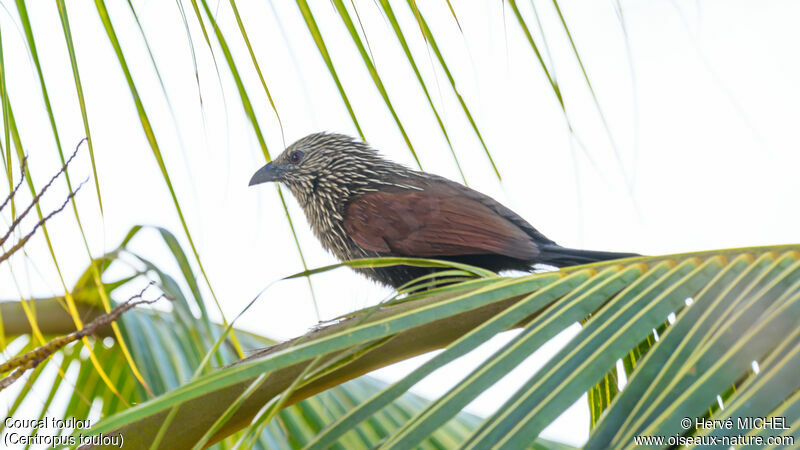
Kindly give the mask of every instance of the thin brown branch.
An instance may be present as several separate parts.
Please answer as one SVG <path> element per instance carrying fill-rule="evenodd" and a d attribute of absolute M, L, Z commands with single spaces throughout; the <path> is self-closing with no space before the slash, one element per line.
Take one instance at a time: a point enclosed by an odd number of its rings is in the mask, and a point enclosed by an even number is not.
<path fill-rule="evenodd" d="M 35 206 L 38 204 L 41 198 L 58 177 L 65 172 L 68 166 L 78 153 L 82 141 L 76 146 L 75 150 L 69 158 L 55 175 L 53 175 L 49 181 L 33 199 L 29 205 L 18 216 L 12 223 L 4 236 L 0 240 L 0 246 L 4 243 L 19 224 L 30 211 Z M 80 187 L 71 193 L 67 200 L 71 199 Z M 58 210 L 63 209 L 63 206 Z M 39 224 L 43 223 L 41 220 Z"/>
<path fill-rule="evenodd" d="M 7 205 L 14 196 L 23 182 L 25 178 L 25 174 L 27 169 L 27 155 L 25 155 L 22 160 L 20 166 L 20 178 L 18 182 L 0 206 L 0 212 Z"/>
<path fill-rule="evenodd" d="M 71 343 L 93 334 L 99 329 L 108 326 L 126 312 L 135 307 L 142 304 L 152 304 L 163 298 L 171 299 L 164 292 L 154 299 L 148 300 L 141 298 L 145 292 L 153 283 L 151 282 L 137 294 L 114 308 L 109 312 L 98 317 L 87 324 L 84 328 L 63 336 L 58 337 L 35 349 L 22 355 L 13 358 L 0 365 L 0 373 L 5 373 L 14 370 L 11 374 L 0 380 L 0 391 L 14 382 L 28 370 L 35 368 L 43 361 L 62 348 Z"/>
<path fill-rule="evenodd" d="M 78 192 L 85 183 L 89 181 L 87 177 L 76 189 L 70 193 L 60 207 L 50 213 L 39 221 L 37 223 L 30 231 L 13 246 L 0 257 L 0 263 L 2 263 L 17 251 L 22 248 L 41 226 L 52 217 L 62 211 L 66 207 L 69 202 Z M 10 228 L 8 233 L 0 240 L 0 246 L 4 243 L 7 238 L 9 233 L 13 230 L 14 224 L 12 224 L 12 228 Z"/>

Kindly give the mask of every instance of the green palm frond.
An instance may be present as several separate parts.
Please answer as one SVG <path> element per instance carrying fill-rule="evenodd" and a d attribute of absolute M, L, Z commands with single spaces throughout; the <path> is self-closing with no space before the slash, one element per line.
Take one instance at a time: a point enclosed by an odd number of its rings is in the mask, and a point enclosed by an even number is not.
<path fill-rule="evenodd" d="M 390 363 L 442 347 L 441 352 L 407 376 L 355 406 L 315 436 L 309 448 L 328 448 L 359 424 L 393 404 L 421 379 L 509 328 L 522 328 L 518 334 L 440 397 L 402 421 L 379 446 L 408 448 L 419 444 L 455 419 L 464 407 L 561 331 L 581 320 L 584 328 L 554 357 L 526 381 L 496 413 L 484 419 L 460 444 L 467 448 L 519 448 L 531 442 L 555 417 L 603 380 L 619 360 L 636 351 L 643 354 L 627 374 L 630 383 L 605 406 L 592 434 L 589 447 L 623 446 L 637 434 L 681 434 L 680 417 L 715 417 L 737 413 L 769 416 L 800 387 L 797 382 L 765 384 L 753 373 L 752 362 L 757 360 L 771 379 L 785 374 L 796 364 L 797 324 L 800 317 L 800 245 L 741 249 L 622 260 L 514 278 L 481 278 L 428 291 L 375 312 L 363 312 L 297 340 L 266 349 L 241 362 L 203 376 L 157 398 L 100 421 L 94 433 L 120 432 L 147 446 L 168 409 L 181 406 L 166 436 L 174 436 L 181 429 L 180 441 L 161 442 L 166 446 L 183 445 L 200 437 L 228 406 L 257 378 L 266 373 L 266 381 L 244 401 L 212 440 L 218 440 L 248 424 L 259 408 L 289 387 L 312 361 L 320 357 L 325 362 L 306 374 L 286 402 L 287 406 Z M 717 396 L 736 409 L 719 410 Z M 337 364 L 343 354 L 356 355 Z M 746 401 L 764 395 L 762 403 Z M 194 412 L 204 404 L 202 417 Z M 664 327 L 656 338 L 653 330 Z M 641 344 L 653 336 L 648 347 Z"/>

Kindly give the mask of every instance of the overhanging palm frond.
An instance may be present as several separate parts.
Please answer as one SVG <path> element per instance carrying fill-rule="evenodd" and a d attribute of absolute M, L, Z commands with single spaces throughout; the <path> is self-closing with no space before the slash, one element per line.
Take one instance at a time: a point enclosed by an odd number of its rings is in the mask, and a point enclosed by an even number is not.
<path fill-rule="evenodd" d="M 554 419 L 613 370 L 617 362 L 651 336 L 653 344 L 627 375 L 630 382 L 605 409 L 591 436 L 590 447 L 625 446 L 638 434 L 682 434 L 679 418 L 746 414 L 765 417 L 780 409 L 784 415 L 797 411 L 781 403 L 791 399 L 800 382 L 763 383 L 760 376 L 778 379 L 795 365 L 799 342 L 796 324 L 800 318 L 800 245 L 739 249 L 615 261 L 516 278 L 482 278 L 425 292 L 367 316 L 362 313 L 297 340 L 270 348 L 240 363 L 208 374 L 160 397 L 101 421 L 93 433 L 119 431 L 140 445 L 148 445 L 167 411 L 180 404 L 179 412 L 165 435 L 181 438 L 161 445 L 190 445 L 258 377 L 268 372 L 266 381 L 244 401 L 212 440 L 218 440 L 247 424 L 261 406 L 283 392 L 312 361 L 321 357 L 324 363 L 307 373 L 285 402 L 290 405 L 374 369 L 437 348 L 445 349 L 407 376 L 348 411 L 315 437 L 309 448 L 324 448 L 339 441 L 349 430 L 383 410 L 424 377 L 511 327 L 523 330 L 438 399 L 402 423 L 380 446 L 409 448 L 416 445 L 447 424 L 469 403 L 557 334 L 578 321 L 585 321 L 582 331 L 529 380 L 494 414 L 486 419 L 460 444 L 469 448 L 519 448 L 528 444 Z M 717 395 L 734 409 L 719 410 Z M 752 361 L 762 364 L 762 375 L 754 374 Z M 763 395 L 770 401 L 750 402 L 744 400 Z M 666 322 L 666 330 L 655 337 L 652 332 Z"/>

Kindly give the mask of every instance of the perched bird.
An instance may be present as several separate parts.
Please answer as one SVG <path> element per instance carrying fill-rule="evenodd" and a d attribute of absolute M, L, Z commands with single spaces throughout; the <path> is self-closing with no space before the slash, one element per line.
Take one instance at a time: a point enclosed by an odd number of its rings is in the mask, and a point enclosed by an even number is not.
<path fill-rule="evenodd" d="M 493 271 L 510 270 L 530 271 L 534 264 L 545 264 L 560 267 L 634 256 L 637 254 L 588 251 L 561 247 L 543 235 L 520 216 L 488 196 L 442 177 L 411 169 L 383 158 L 367 144 L 341 134 L 315 133 L 298 140 L 274 160 L 257 171 L 249 181 L 250 186 L 267 182 L 280 182 L 290 190 L 301 206 L 313 231 L 324 247 L 342 261 L 380 256 L 418 257 L 453 261 L 485 268 Z M 395 288 L 438 269 L 404 266 L 355 269 L 376 281 Z"/>

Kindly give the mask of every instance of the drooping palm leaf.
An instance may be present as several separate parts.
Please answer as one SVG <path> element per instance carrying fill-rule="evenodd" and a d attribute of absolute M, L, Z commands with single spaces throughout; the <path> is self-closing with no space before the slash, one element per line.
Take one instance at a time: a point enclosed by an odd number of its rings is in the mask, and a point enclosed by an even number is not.
<path fill-rule="evenodd" d="M 128 86 L 144 132 L 168 189 L 183 230 L 202 275 L 225 322 L 224 314 L 207 275 L 193 240 L 168 171 L 152 125 L 133 79 L 129 66 L 103 0 L 95 0 L 97 11 L 107 35 L 116 55 L 120 67 L 124 74 Z M 231 338 L 239 353 L 242 353 L 235 334 Z"/>
<path fill-rule="evenodd" d="M 453 91 L 464 113 L 479 141 L 495 174 L 500 181 L 501 175 L 478 127 L 464 99 L 456 85 L 455 80 L 433 35 L 422 14 L 417 8 L 413 0 L 408 0 L 408 5 L 412 10 L 416 19 L 419 23 L 421 31 L 427 43 L 433 51 L 441 67 L 444 72 Z M 385 13 L 395 29 L 394 14 L 391 10 L 388 2 L 381 1 L 381 4 L 384 9 Z M 398 36 L 401 41 L 406 41 Z"/>

